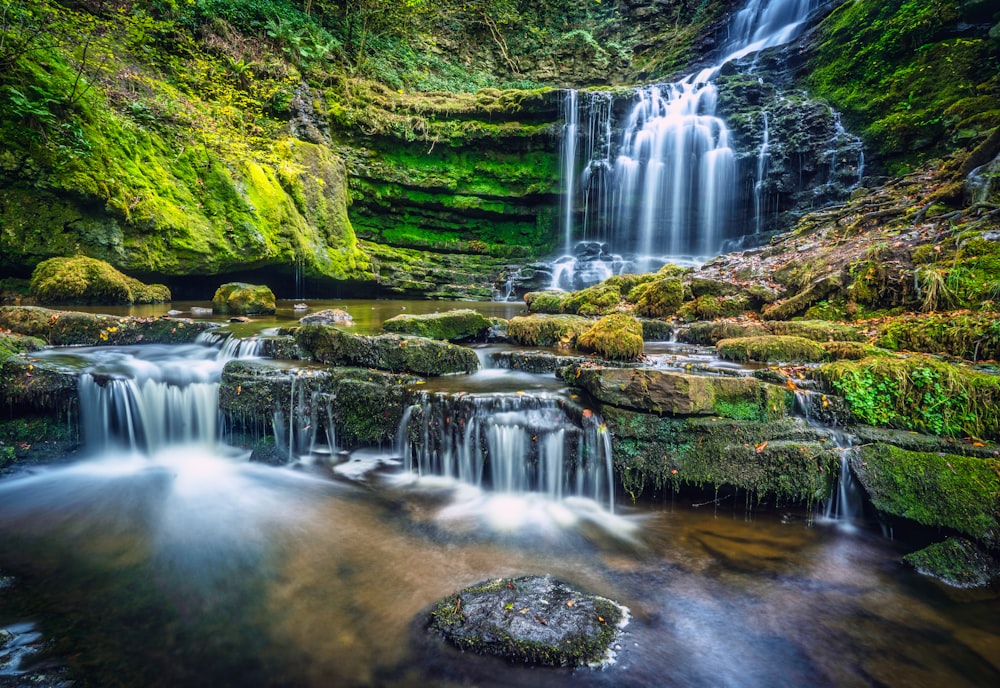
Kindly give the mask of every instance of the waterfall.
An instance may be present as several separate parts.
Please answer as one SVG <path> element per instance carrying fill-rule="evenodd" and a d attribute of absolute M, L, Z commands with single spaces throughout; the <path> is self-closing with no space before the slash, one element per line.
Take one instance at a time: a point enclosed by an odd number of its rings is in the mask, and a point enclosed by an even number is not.
<path fill-rule="evenodd" d="M 713 80 L 724 64 L 770 47 L 782 45 L 796 36 L 807 17 L 819 4 L 819 0 L 750 0 L 731 20 L 721 62 L 675 82 L 635 89 L 630 111 L 616 128 L 612 126 L 613 103 L 607 93 L 566 94 L 562 145 L 563 195 L 562 227 L 564 256 L 555 263 L 553 288 L 577 288 L 593 281 L 601 271 L 592 269 L 594 248 L 588 249 L 591 257 L 581 255 L 576 241 L 601 242 L 599 262 L 616 272 L 654 269 L 666 262 L 695 265 L 721 252 L 726 240 L 739 230 L 735 216 L 737 166 L 729 129 L 716 112 L 718 93 Z M 767 124 L 765 119 L 765 141 L 758 155 L 758 172 L 755 192 L 755 233 L 760 231 L 765 208 L 762 182 L 768 161 Z M 579 171 L 577 164 L 580 113 L 568 111 L 571 105 L 588 113 L 586 146 L 590 154 Z M 590 269 L 587 279 L 575 274 L 582 269 Z M 573 211 L 579 206 L 582 217 Z"/>
<path fill-rule="evenodd" d="M 554 500 L 572 496 L 590 498 L 614 511 L 613 471 L 609 436 L 600 418 L 588 411 L 578 413 L 557 399 L 530 395 L 454 395 L 438 393 L 422 395 L 404 414 L 398 435 L 398 448 L 407 470 L 421 476 L 443 476 L 498 493 L 515 494 L 537 491 Z"/>
<path fill-rule="evenodd" d="M 757 160 L 756 177 L 754 185 L 754 219 L 755 233 L 759 234 L 762 228 L 763 218 L 765 212 L 764 195 L 764 182 L 767 171 L 767 166 L 769 155 L 769 136 L 767 111 L 762 111 L 762 142 L 758 152 Z"/>

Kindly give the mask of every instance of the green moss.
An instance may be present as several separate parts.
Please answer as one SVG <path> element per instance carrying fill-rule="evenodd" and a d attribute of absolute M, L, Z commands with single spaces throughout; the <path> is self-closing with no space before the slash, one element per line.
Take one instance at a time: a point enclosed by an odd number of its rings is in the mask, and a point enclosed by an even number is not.
<path fill-rule="evenodd" d="M 400 334 L 406 334 L 440 340 L 457 341 L 472 339 L 483 336 L 490 327 L 490 322 L 479 312 L 469 309 L 460 309 L 440 313 L 417 315 L 402 314 L 393 317 L 383 323 L 383 329 Z"/>
<path fill-rule="evenodd" d="M 932 576 L 949 585 L 960 588 L 982 587 L 987 585 L 1000 574 L 1000 566 L 997 561 L 964 538 L 949 538 L 941 542 L 938 542 L 918 551 L 905 555 L 902 560 L 924 575 Z"/>
<path fill-rule="evenodd" d="M 627 492 L 635 499 L 644 494 L 678 489 L 686 485 L 701 488 L 730 486 L 744 490 L 759 501 L 768 499 L 783 503 L 811 504 L 828 496 L 839 461 L 837 450 L 814 439 L 802 439 L 801 428 L 791 419 L 762 422 L 713 418 L 666 418 L 607 406 L 602 408 L 602 414 L 612 432 L 615 468 Z"/>
<path fill-rule="evenodd" d="M 678 331 L 678 340 L 693 344 L 709 346 L 715 346 L 718 341 L 722 339 L 769 335 L 770 331 L 765 324 L 753 320 L 739 321 L 717 321 L 694 322 Z"/>
<path fill-rule="evenodd" d="M 532 315 L 530 316 L 519 316 L 509 319 L 507 326 L 507 333 L 515 342 L 528 346 L 556 346 L 568 348 L 574 346 L 579 336 L 591 328 L 593 321 L 589 319 L 573 315 Z"/>
<path fill-rule="evenodd" d="M 13 332 L 0 332 L 0 362 L 4 361 L 12 356 L 23 353 L 37 351 L 46 345 L 45 341 L 38 337 L 32 336 L 28 336 Z"/>
<path fill-rule="evenodd" d="M 558 314 L 564 312 L 563 305 L 568 296 L 565 291 L 554 291 L 531 292 L 525 294 L 524 299 L 529 311 L 535 313 Z"/>
<path fill-rule="evenodd" d="M 578 336 L 577 347 L 588 351 L 592 351 L 609 360 L 621 360 L 625 361 L 636 360 L 643 354 L 643 328 L 639 321 L 630 315 L 618 313 L 603 317 L 587 331 Z"/>
<path fill-rule="evenodd" d="M 946 314 L 930 314 L 898 316 L 882 322 L 878 325 L 876 343 L 880 346 L 888 349 L 947 354 L 974 360 L 1000 359 L 1000 321 L 993 313 L 953 312 Z"/>
<path fill-rule="evenodd" d="M 62 346 L 86 345 L 90 346 L 147 343 L 186 343 L 194 341 L 200 333 L 217 327 L 217 323 L 169 318 L 124 317 L 52 310 L 38 307 L 14 306 L 0 307 L 0 326 L 22 334 L 43 339 L 51 345 Z"/>
<path fill-rule="evenodd" d="M 147 285 L 136 279 L 124 275 L 107 262 L 83 256 L 65 258 L 53 258 L 39 263 L 33 272 L 30 285 L 31 294 L 42 304 L 61 304 L 78 305 L 89 304 L 108 305 L 163 302 L 171 300 L 169 289 L 162 285 Z"/>
<path fill-rule="evenodd" d="M 903 171 L 959 142 L 977 137 L 997 126 L 999 106 L 995 51 L 982 31 L 958 38 L 958 26 L 968 20 L 964 2 L 948 0 L 931 4 L 897 0 L 864 0 L 842 4 L 819 25 L 817 50 L 810 60 L 808 83 L 813 92 L 829 100 L 857 128 L 862 128 L 867 142 L 893 163 L 894 171 Z M 988 13 L 979 19 L 991 22 Z"/>
<path fill-rule="evenodd" d="M 274 294 L 267 285 L 255 285 L 239 282 L 234 282 L 221 285 L 216 291 L 212 300 L 213 312 L 223 314 L 272 314 L 276 311 Z"/>
<path fill-rule="evenodd" d="M 767 323 L 768 330 L 775 335 L 788 335 L 801 337 L 820 342 L 857 342 L 863 339 L 857 327 L 844 323 L 808 320 L 796 320 L 794 321 L 772 321 Z"/>
<path fill-rule="evenodd" d="M 617 283 L 605 281 L 600 283 L 572 293 L 562 301 L 562 308 L 564 313 L 577 314 L 585 316 L 605 315 L 617 310 L 622 298 L 620 287 Z"/>
<path fill-rule="evenodd" d="M 680 277 L 667 277 L 644 282 L 634 287 L 628 292 L 627 297 L 628 302 L 635 304 L 635 312 L 637 316 L 653 318 L 663 318 L 673 315 L 682 304 L 684 291 Z"/>
<path fill-rule="evenodd" d="M 883 425 L 949 436 L 969 435 L 981 438 L 996 438 L 1000 435 L 1000 381 L 996 376 L 940 361 L 929 356 L 915 355 L 904 358 L 883 356 L 866 358 L 859 361 L 843 361 L 822 365 L 815 374 L 830 388 L 843 396 L 852 414 L 858 421 L 872 425 Z"/>
<path fill-rule="evenodd" d="M 783 362 L 801 361 L 808 362 L 818 362 L 826 359 L 826 353 L 822 345 L 812 340 L 790 335 L 771 335 L 765 336 L 724 339 L 717 342 L 716 349 L 721 357 L 738 361 Z"/>
<path fill-rule="evenodd" d="M 873 505 L 881 511 L 912 520 L 927 526 L 950 528 L 993 546 L 1000 544 L 1000 464 L 997 460 L 909 451 L 887 444 L 864 445 L 852 466 L 872 500 Z"/>
<path fill-rule="evenodd" d="M 826 354 L 824 360 L 834 361 L 841 360 L 860 360 L 868 357 L 879 356 L 889 356 L 889 352 L 872 345 L 859 342 L 843 341 L 829 341 L 821 344 Z"/>

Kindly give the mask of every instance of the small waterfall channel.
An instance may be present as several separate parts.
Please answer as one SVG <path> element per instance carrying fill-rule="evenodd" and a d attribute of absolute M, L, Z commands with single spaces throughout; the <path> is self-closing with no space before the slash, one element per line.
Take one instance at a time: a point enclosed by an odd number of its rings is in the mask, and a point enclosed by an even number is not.
<path fill-rule="evenodd" d="M 565 118 L 561 159 L 563 183 L 561 221 L 565 254 L 554 263 L 552 288 L 577 289 L 621 271 L 647 271 L 668 262 L 696 265 L 721 252 L 726 241 L 746 234 L 734 212 L 737 200 L 737 164 L 730 129 L 717 112 L 718 90 L 713 80 L 724 65 L 790 41 L 798 34 L 809 15 L 821 4 L 819 0 L 750 0 L 731 19 L 721 59 L 713 65 L 677 81 L 636 88 L 629 112 L 613 127 L 614 101 L 607 93 L 567 93 L 563 107 Z M 756 156 L 757 170 L 753 193 L 753 232 L 760 232 L 767 208 L 763 185 L 768 156 L 766 111 L 763 116 L 765 139 Z"/>

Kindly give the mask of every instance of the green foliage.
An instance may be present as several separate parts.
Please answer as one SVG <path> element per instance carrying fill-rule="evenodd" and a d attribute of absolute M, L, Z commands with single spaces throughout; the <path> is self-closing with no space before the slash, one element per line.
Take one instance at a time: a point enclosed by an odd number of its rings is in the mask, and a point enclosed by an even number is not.
<path fill-rule="evenodd" d="M 822 380 L 844 397 L 853 416 L 862 423 L 910 429 L 937 435 L 995 438 L 1000 432 L 1000 380 L 995 376 L 940 361 L 928 356 L 914 355 L 906 358 L 888 357 L 871 357 L 856 361 L 841 361 L 822 366 L 816 373 Z"/>
<path fill-rule="evenodd" d="M 585 350 L 592 351 L 609 360 L 622 360 L 626 361 L 637 360 L 643 353 L 642 324 L 633 316 L 622 313 L 616 313 L 602 318 L 589 329 L 577 338 L 577 347 Z"/>

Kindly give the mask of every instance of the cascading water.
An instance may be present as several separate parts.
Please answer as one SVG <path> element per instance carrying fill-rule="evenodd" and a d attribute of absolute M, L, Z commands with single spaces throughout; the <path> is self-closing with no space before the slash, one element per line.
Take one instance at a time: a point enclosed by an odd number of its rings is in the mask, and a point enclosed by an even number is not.
<path fill-rule="evenodd" d="M 621 137 L 613 144 L 613 107 L 607 94 L 568 92 L 565 106 L 575 103 L 587 110 L 593 123 L 587 130 L 592 156 L 585 161 L 582 174 L 567 165 L 577 158 L 577 137 L 579 114 L 567 112 L 563 135 L 563 244 L 566 254 L 555 263 L 552 287 L 574 290 L 603 277 L 590 266 L 597 260 L 607 266 L 607 256 L 621 254 L 629 257 L 617 260 L 616 272 L 650 270 L 668 262 L 695 265 L 720 252 L 728 239 L 741 232 L 734 213 L 737 166 L 728 126 L 715 112 L 719 95 L 713 80 L 723 65 L 770 47 L 781 45 L 796 37 L 808 15 L 820 4 L 818 0 L 751 0 L 732 19 L 723 58 L 716 64 L 677 82 L 636 89 L 631 109 L 620 125 Z M 597 259 L 592 246 L 585 254 L 572 255 L 577 241 L 601 243 Z M 755 232 L 760 232 L 764 201 L 755 190 Z M 758 157 L 758 183 L 760 187 L 768 152 L 766 142 Z"/>
<path fill-rule="evenodd" d="M 551 397 L 513 394 L 483 395 L 424 394 L 407 411 L 400 426 L 398 448 L 407 470 L 419 475 L 445 476 L 476 487 L 487 487 L 494 493 L 514 494 L 539 492 L 554 500 L 570 497 L 583 497 L 604 505 L 610 513 L 615 509 L 610 439 L 599 417 L 588 411 L 575 413 L 559 400 Z"/>

